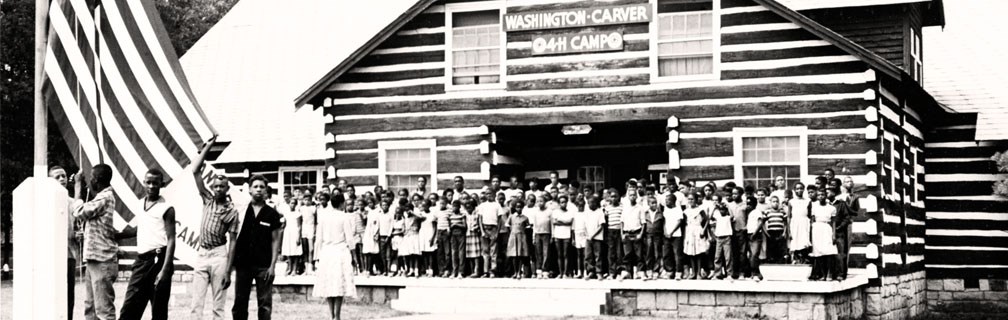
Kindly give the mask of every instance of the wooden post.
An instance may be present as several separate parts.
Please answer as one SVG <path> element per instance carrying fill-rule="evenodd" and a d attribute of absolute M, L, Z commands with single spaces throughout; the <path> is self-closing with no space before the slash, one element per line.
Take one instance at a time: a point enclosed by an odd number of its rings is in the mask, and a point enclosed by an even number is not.
<path fill-rule="evenodd" d="M 16 227 L 12 229 L 15 263 L 14 267 L 12 319 L 66 319 L 67 283 L 65 279 L 67 271 L 67 190 L 47 176 L 47 112 L 42 93 L 43 78 L 47 36 L 47 14 L 49 6 L 49 0 L 36 0 L 35 23 L 34 124 L 34 148 L 33 177 L 28 178 L 15 189 L 13 195 L 13 222 Z"/>

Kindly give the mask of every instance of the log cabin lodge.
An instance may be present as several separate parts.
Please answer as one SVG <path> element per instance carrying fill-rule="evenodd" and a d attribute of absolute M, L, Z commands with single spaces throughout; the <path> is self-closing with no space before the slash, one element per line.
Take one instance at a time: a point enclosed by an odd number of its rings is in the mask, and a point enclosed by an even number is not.
<path fill-rule="evenodd" d="M 329 13 L 317 17 L 376 15 L 371 23 L 315 23 L 302 39 L 333 44 L 302 44 L 282 59 L 296 59 L 305 50 L 326 52 L 279 95 L 286 99 L 258 111 L 288 107 L 293 98 L 310 125 L 284 127 L 282 135 L 311 135 L 296 142 L 304 152 L 289 152 L 286 144 L 238 146 L 238 139 L 215 162 L 240 186 L 250 173 L 266 173 L 278 190 L 313 189 L 344 179 L 365 191 L 378 184 L 392 189 L 411 188 L 418 177 L 428 177 L 431 189 L 446 189 L 455 175 L 465 177 L 467 189 L 480 189 L 492 175 L 542 178 L 555 169 L 564 180 L 595 187 L 620 186 L 631 177 L 664 182 L 668 176 L 697 181 L 765 186 L 776 176 L 808 183 L 827 168 L 854 179 L 862 208 L 853 227 L 850 267 L 865 269 L 864 314 L 872 318 L 907 318 L 929 312 L 981 312 L 964 308 L 980 305 L 1004 312 L 1008 304 L 1005 283 L 1008 273 L 1008 200 L 991 195 L 991 182 L 1002 177 L 989 157 L 1008 148 L 1007 116 L 972 108 L 954 83 L 924 90 L 923 28 L 945 26 L 945 14 L 941 0 L 534 0 L 488 1 L 421 0 L 393 1 L 372 13 Z M 254 1 L 242 1 L 183 58 L 183 65 L 203 65 L 220 58 L 204 52 L 234 45 L 226 29 L 253 11 Z M 195 87 L 221 79 L 190 75 Z M 355 28 L 350 33 L 332 25 Z"/>

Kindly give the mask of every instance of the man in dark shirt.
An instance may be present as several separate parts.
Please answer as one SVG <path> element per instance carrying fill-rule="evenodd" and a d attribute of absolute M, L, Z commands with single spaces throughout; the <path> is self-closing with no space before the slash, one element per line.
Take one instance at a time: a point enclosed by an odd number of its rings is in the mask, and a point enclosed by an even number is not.
<path fill-rule="evenodd" d="M 846 279 L 848 270 L 848 257 L 850 242 L 851 225 L 858 209 L 842 199 L 837 198 L 839 191 L 837 187 L 829 187 L 826 195 L 836 209 L 836 214 L 833 220 L 834 226 L 835 242 L 838 250 L 836 267 L 837 271 L 837 277 L 841 280 Z"/>
<path fill-rule="evenodd" d="M 272 298 L 272 285 L 275 274 L 275 264 L 278 257 L 281 240 L 281 224 L 279 212 L 266 204 L 268 185 L 267 179 L 261 175 L 256 175 L 250 178 L 250 192 L 252 200 L 245 209 L 239 224 L 239 233 L 236 241 L 234 262 L 230 269 L 236 271 L 235 286 L 235 302 L 232 310 L 233 318 L 237 320 L 244 320 L 248 318 L 248 305 L 252 283 L 254 279 L 257 296 L 258 319 L 262 320 L 271 319 Z"/>

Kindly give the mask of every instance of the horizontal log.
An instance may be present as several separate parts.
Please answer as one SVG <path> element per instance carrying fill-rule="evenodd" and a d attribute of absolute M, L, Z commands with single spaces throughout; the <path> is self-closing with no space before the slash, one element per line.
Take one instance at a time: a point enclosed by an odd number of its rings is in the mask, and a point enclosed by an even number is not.
<path fill-rule="evenodd" d="M 878 147 L 877 142 L 866 140 L 864 135 L 856 134 L 846 134 L 842 135 L 808 135 L 808 150 L 809 154 L 835 154 L 839 153 L 848 154 L 863 154 L 870 150 L 876 150 Z"/>
<path fill-rule="evenodd" d="M 926 221 L 926 210 L 922 208 L 916 207 L 912 205 L 904 203 L 903 208 L 905 214 L 907 218 L 916 220 L 921 221 Z"/>
<path fill-rule="evenodd" d="M 657 2 L 657 13 L 679 12 L 702 11 L 713 11 L 713 5 L 710 1 L 706 2 L 701 1 L 699 2 Z"/>
<path fill-rule="evenodd" d="M 959 235 L 951 236 L 942 236 L 928 235 L 926 239 L 927 245 L 932 246 L 965 246 L 970 247 L 974 246 L 991 247 L 1008 248 L 1008 237 L 992 237 L 970 236 Z"/>
<path fill-rule="evenodd" d="M 670 170 L 669 174 L 679 177 L 682 179 L 697 180 L 711 180 L 734 179 L 734 166 L 684 166 L 677 170 Z"/>
<path fill-rule="evenodd" d="M 993 194 L 993 181 L 962 181 L 960 182 L 926 182 L 925 186 L 929 192 L 928 196 L 961 196 L 984 195 L 989 195 Z"/>
<path fill-rule="evenodd" d="M 426 28 L 445 27 L 445 12 L 427 12 L 419 14 L 408 22 L 398 30 L 405 31 Z"/>
<path fill-rule="evenodd" d="M 359 169 L 376 168 L 379 166 L 378 159 L 378 153 L 354 153 L 352 154 L 337 154 L 335 158 L 335 162 L 334 166 L 338 169 Z"/>
<path fill-rule="evenodd" d="M 353 185 L 358 186 L 379 185 L 378 176 L 350 176 L 348 177 L 340 177 L 337 179 L 343 179 L 347 180 L 348 184 L 352 184 Z M 361 190 L 360 189 L 361 193 L 368 190 Z"/>
<path fill-rule="evenodd" d="M 747 44 L 789 41 L 810 40 L 820 40 L 821 38 L 803 29 L 787 29 L 785 30 L 778 30 L 723 34 L 721 36 L 721 45 Z"/>
<path fill-rule="evenodd" d="M 759 6 L 760 5 L 751 0 L 721 0 L 720 2 L 721 8 L 747 7 Z"/>
<path fill-rule="evenodd" d="M 914 237 L 925 237 L 925 226 L 921 225 L 907 224 L 904 226 L 897 222 L 892 223 L 884 223 L 880 224 L 879 229 L 883 234 L 892 235 L 901 235 L 906 231 L 907 236 Z"/>
<path fill-rule="evenodd" d="M 620 32 L 625 36 L 631 34 L 647 34 L 649 31 L 649 25 L 646 23 L 636 23 L 634 24 L 629 24 L 607 25 L 587 27 L 572 28 L 564 29 L 563 33 L 593 33 L 597 32 L 604 33 Z M 513 32 L 507 32 L 507 42 L 513 42 L 530 41 L 539 36 L 558 34 L 557 30 L 550 29 L 548 30 L 540 30 Z"/>
<path fill-rule="evenodd" d="M 972 267 L 958 267 L 954 268 L 926 268 L 927 279 L 956 279 L 971 278 L 994 279 L 1003 279 L 1008 278 L 1008 268 L 994 268 Z"/>
<path fill-rule="evenodd" d="M 437 173 L 444 173 L 471 172 L 480 172 L 480 167 L 483 162 L 488 162 L 492 161 L 491 157 L 488 153 L 487 155 L 481 154 L 479 150 L 439 150 L 437 153 Z"/>
<path fill-rule="evenodd" d="M 975 136 L 976 130 L 973 128 L 966 128 L 964 129 L 935 129 L 925 133 L 926 138 L 928 142 L 952 142 L 971 141 L 975 141 Z"/>
<path fill-rule="evenodd" d="M 635 59 L 619 59 L 605 60 L 583 61 L 567 62 L 544 64 L 518 65 L 507 65 L 507 75 L 562 72 L 577 71 L 608 70 L 631 68 L 644 68 L 649 66 L 649 58 L 637 58 Z"/>
<path fill-rule="evenodd" d="M 796 58 L 811 57 L 844 55 L 846 52 L 833 45 L 806 47 L 772 50 L 741 51 L 725 52 L 721 52 L 721 62 L 739 62 L 748 61 L 771 60 Z"/>
<path fill-rule="evenodd" d="M 435 45 L 441 45 L 445 44 L 445 33 L 424 33 L 426 34 L 394 35 L 383 42 L 375 49 L 385 49 Z"/>
<path fill-rule="evenodd" d="M 988 220 L 960 219 L 928 219 L 927 224 L 929 228 L 936 229 L 978 230 L 994 230 L 999 231 L 1008 230 L 1008 221 L 1002 220 Z"/>
<path fill-rule="evenodd" d="M 445 50 L 434 50 L 432 51 L 410 52 L 369 55 L 360 60 L 361 61 L 354 65 L 354 68 L 366 67 L 383 66 L 401 64 L 421 63 L 432 62 L 440 62 L 445 61 Z M 353 81 L 345 81 L 348 82 L 355 82 Z"/>
<path fill-rule="evenodd" d="M 817 64 L 788 67 L 769 69 L 745 70 L 721 70 L 722 80 L 735 79 L 759 78 L 793 76 L 818 75 L 826 74 L 853 73 L 863 72 L 869 69 L 865 62 L 857 61 L 848 62 Z"/>
<path fill-rule="evenodd" d="M 837 175 L 864 175 L 871 171 L 872 167 L 866 166 L 863 159 L 823 159 L 813 158 L 808 160 L 808 172 L 813 173 L 817 173 L 822 172 L 826 169 L 834 169 Z"/>
<path fill-rule="evenodd" d="M 943 264 L 960 265 L 977 265 L 1004 264 L 1008 259 L 1008 251 L 992 251 L 946 250 L 926 250 L 927 261 Z"/>
<path fill-rule="evenodd" d="M 436 146 L 442 146 L 467 145 L 480 143 L 482 141 L 489 139 L 489 137 L 485 135 L 476 135 L 472 136 L 463 136 L 441 137 L 436 137 Z M 342 141 L 335 143 L 327 143 L 327 148 L 333 148 L 335 144 L 336 150 L 349 150 L 372 149 L 378 148 L 378 140 L 355 140 L 351 141 Z M 394 140 L 412 140 L 410 139 L 391 139 Z M 428 138 L 416 138 L 419 139 L 430 139 Z"/>
<path fill-rule="evenodd" d="M 925 245 L 922 243 L 909 243 L 909 242 L 905 244 L 901 243 L 896 243 L 884 245 L 879 248 L 879 253 L 895 253 L 897 254 L 904 253 L 908 255 L 925 255 Z"/>
<path fill-rule="evenodd" d="M 516 13 L 529 12 L 546 11 L 580 8 L 587 8 L 600 6 L 600 4 L 593 0 L 585 0 L 586 1 L 548 3 L 522 6 L 509 6 L 507 9 L 507 13 Z M 604 6 L 611 6 L 631 4 L 641 4 L 648 3 L 648 0 L 617 0 L 609 2 L 605 2 Z"/>
<path fill-rule="evenodd" d="M 507 82 L 507 90 L 542 90 L 555 89 L 578 88 L 599 88 L 604 87 L 627 86 L 642 85 L 650 83 L 650 74 L 635 74 L 631 75 L 598 76 L 590 77 L 556 78 L 551 79 L 520 81 L 511 81 Z"/>
<path fill-rule="evenodd" d="M 345 98 L 370 97 L 392 96 L 403 95 L 413 95 L 436 94 L 445 92 L 445 84 L 428 84 L 424 85 L 418 85 L 376 89 L 356 90 L 346 91 L 325 91 L 324 96 L 336 99 Z"/>
<path fill-rule="evenodd" d="M 925 169 L 928 174 L 950 174 L 961 173 L 986 174 L 997 173 L 998 169 L 996 163 L 991 160 L 982 160 L 980 161 L 956 162 L 929 162 L 925 165 Z"/>
<path fill-rule="evenodd" d="M 761 11 L 757 12 L 750 12 L 731 14 L 722 15 L 720 19 L 722 28 L 723 27 L 758 24 L 777 23 L 784 23 L 789 21 L 777 13 L 770 11 Z"/>
<path fill-rule="evenodd" d="M 371 73 L 348 73 L 344 74 L 338 78 L 337 83 L 349 83 L 372 82 L 396 81 L 403 80 L 445 76 L 445 69 L 424 69 L 422 70 L 415 70 Z"/>
<path fill-rule="evenodd" d="M 504 107 L 551 107 L 642 103 L 658 103 L 704 99 L 716 99 L 844 93 L 859 93 L 869 88 L 867 84 L 816 84 L 776 83 L 768 84 L 686 88 L 659 90 L 631 90 L 611 92 L 598 92 L 562 95 L 505 96 L 499 97 L 467 98 L 420 101 L 388 102 L 369 104 L 351 104 L 330 108 L 339 115 L 380 114 L 434 111 L 477 110 L 494 109 Z M 325 92 L 324 96 L 331 96 L 333 92 Z M 809 103 L 830 103 L 825 101 Z"/>
<path fill-rule="evenodd" d="M 726 156 L 732 156 L 734 152 L 734 143 L 732 138 L 691 138 L 687 139 L 681 139 L 676 146 L 681 158 L 723 157 Z"/>
<path fill-rule="evenodd" d="M 648 51 L 650 47 L 649 40 L 631 40 L 627 41 L 624 41 L 624 46 L 622 50 L 617 50 L 617 52 L 637 52 Z M 531 48 L 515 48 L 511 49 L 507 49 L 506 53 L 507 59 L 512 60 L 516 59 L 529 58 L 534 56 L 533 52 Z M 566 56 L 587 55 L 598 54 L 597 52 L 573 52 L 562 54 Z"/>
<path fill-rule="evenodd" d="M 863 115 L 852 115 L 846 116 L 823 118 L 791 118 L 761 119 L 739 119 L 711 121 L 691 122 L 681 124 L 677 129 L 681 133 L 694 133 L 730 131 L 734 128 L 745 127 L 763 127 L 786 126 L 805 126 L 809 129 L 829 129 L 852 128 L 865 128 L 868 124 Z"/>
<path fill-rule="evenodd" d="M 985 146 L 983 147 L 973 147 L 941 148 L 934 147 L 926 148 L 926 153 L 929 158 L 972 158 L 979 157 L 988 158 L 992 156 L 997 152 L 1001 152 L 1005 151 L 1003 147 Z"/>

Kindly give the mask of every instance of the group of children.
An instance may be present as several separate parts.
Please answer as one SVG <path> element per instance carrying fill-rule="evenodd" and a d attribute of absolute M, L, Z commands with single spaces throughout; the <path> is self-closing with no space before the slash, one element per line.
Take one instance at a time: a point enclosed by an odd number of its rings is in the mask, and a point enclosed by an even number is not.
<path fill-rule="evenodd" d="M 760 281 L 759 263 L 812 263 L 810 280 L 845 279 L 851 218 L 857 211 L 851 178 L 841 182 L 828 170 L 810 186 L 797 182 L 789 189 L 783 177 L 777 177 L 772 186 L 757 189 L 740 187 L 730 182 L 720 188 L 712 182 L 698 188 L 688 181 L 673 182 L 662 192 L 646 180 L 629 180 L 624 193 L 614 188 L 598 191 L 560 183 L 556 172 L 550 174 L 550 183 L 541 191 L 531 181 L 529 190 L 523 190 L 513 176 L 510 189 L 502 189 L 498 177 L 480 191 L 468 194 L 456 180 L 456 188 L 446 189 L 441 194 L 424 192 L 425 180 L 413 193 L 404 188 L 397 193 L 379 188 L 357 197 L 351 185 L 343 185 L 332 192 L 341 192 L 347 199 L 345 211 L 356 225 L 352 252 L 354 271 L 361 275 L 464 277 L 623 279 L 717 279 L 745 277 Z M 281 210 L 287 220 L 281 254 L 289 260 L 287 274 L 311 272 L 313 224 L 316 213 L 327 208 L 329 194 L 321 191 L 313 196 L 285 196 L 287 203 Z"/>

